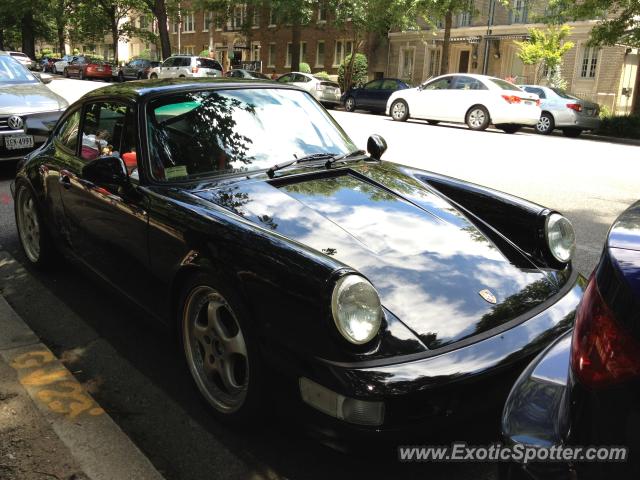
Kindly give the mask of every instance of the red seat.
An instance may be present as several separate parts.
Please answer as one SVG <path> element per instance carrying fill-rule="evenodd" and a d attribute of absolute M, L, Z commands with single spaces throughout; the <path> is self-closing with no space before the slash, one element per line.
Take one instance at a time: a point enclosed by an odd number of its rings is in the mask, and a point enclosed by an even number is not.
<path fill-rule="evenodd" d="M 136 152 L 127 152 L 122 154 L 122 158 L 127 168 L 136 168 L 137 166 L 137 157 Z"/>

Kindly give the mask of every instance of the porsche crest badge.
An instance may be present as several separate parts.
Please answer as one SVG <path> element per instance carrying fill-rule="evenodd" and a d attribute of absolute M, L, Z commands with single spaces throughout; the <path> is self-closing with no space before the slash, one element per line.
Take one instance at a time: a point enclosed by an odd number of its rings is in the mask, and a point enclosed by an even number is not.
<path fill-rule="evenodd" d="M 495 296 L 491 291 L 487 289 L 483 289 L 478 292 L 481 297 L 487 302 L 492 304 L 496 304 L 497 300 Z"/>

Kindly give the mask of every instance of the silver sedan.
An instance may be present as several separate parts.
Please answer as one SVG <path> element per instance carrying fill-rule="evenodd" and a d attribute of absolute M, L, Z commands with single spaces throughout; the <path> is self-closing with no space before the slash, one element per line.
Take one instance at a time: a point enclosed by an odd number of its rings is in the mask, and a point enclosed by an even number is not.
<path fill-rule="evenodd" d="M 530 93 L 537 94 L 541 101 L 541 116 L 536 128 L 537 133 L 548 135 L 556 128 L 561 129 L 566 137 L 577 137 L 585 130 L 596 130 L 600 127 L 599 108 L 598 104 L 574 96 L 560 89 L 536 85 L 521 85 L 520 87 Z"/>

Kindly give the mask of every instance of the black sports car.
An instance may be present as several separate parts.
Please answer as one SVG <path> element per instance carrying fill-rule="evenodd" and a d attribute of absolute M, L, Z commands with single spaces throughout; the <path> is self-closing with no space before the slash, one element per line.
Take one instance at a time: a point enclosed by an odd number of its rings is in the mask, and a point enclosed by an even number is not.
<path fill-rule="evenodd" d="M 197 387 L 219 417 L 242 422 L 256 416 L 269 393 L 329 436 L 336 432 L 360 434 L 438 426 L 504 400 L 511 380 L 531 358 L 570 327 L 584 287 L 570 263 L 575 241 L 571 224 L 558 213 L 515 197 L 462 181 L 380 160 L 386 146 L 379 135 L 369 138 L 369 156 L 358 150 L 342 129 L 308 92 L 283 84 L 226 79 L 198 81 L 145 81 L 110 86 L 90 92 L 66 111 L 45 145 L 21 163 L 14 188 L 17 223 L 23 248 L 30 262 L 43 266 L 60 251 L 78 260 L 176 331 Z M 44 133 L 44 126 L 32 121 L 28 131 Z"/>

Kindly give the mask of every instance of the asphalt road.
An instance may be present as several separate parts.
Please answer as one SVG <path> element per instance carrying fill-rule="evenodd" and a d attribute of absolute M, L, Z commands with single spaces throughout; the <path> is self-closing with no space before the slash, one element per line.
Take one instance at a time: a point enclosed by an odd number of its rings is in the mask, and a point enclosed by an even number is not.
<path fill-rule="evenodd" d="M 313 479 L 366 477 L 375 478 L 495 478 L 496 466 L 487 464 L 399 465 L 392 449 L 376 456 L 346 456 L 324 447 L 305 436 L 298 425 L 283 416 L 270 416 L 253 429 L 236 431 L 214 421 L 189 380 L 172 338 L 105 285 L 64 262 L 53 272 L 39 273 L 28 267 L 18 244 L 9 189 L 15 166 L 0 163 L 0 292 L 42 339 L 90 389 L 97 400 L 168 479 Z M 580 244 L 576 266 L 587 275 L 596 263 L 608 225 L 638 194 L 638 147 L 520 133 L 513 136 L 495 132 L 472 132 L 457 126 L 430 126 L 420 122 L 398 124 L 382 116 L 335 111 L 334 117 L 363 149 L 370 133 L 381 133 L 390 145 L 384 158 L 477 182 L 519 195 L 564 212 L 575 224 Z M 455 436 L 473 443 L 488 443 L 497 439 L 497 419 L 485 418 Z M 54 81 L 53 88 L 77 95 L 81 88 L 105 85 L 97 82 Z"/>

